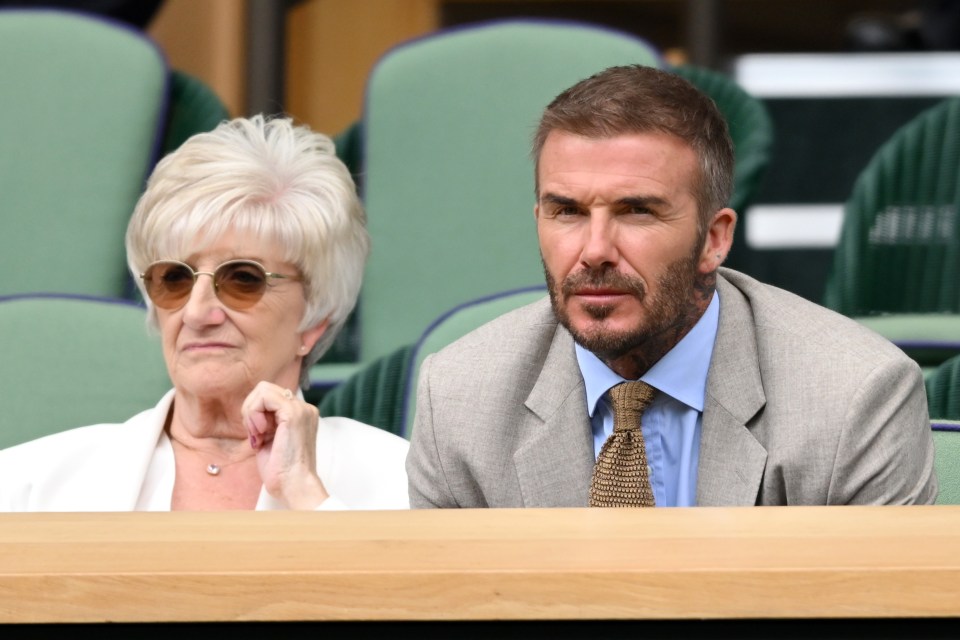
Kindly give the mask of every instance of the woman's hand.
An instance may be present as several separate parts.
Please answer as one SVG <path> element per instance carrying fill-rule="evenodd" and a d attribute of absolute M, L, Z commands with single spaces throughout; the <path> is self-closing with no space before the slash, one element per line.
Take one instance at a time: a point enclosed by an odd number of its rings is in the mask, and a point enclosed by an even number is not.
<path fill-rule="evenodd" d="M 316 440 L 319 414 L 316 407 L 303 401 L 291 390 L 266 382 L 260 382 L 246 398 L 242 407 L 243 422 L 248 431 L 251 445 L 257 452 L 257 462 L 264 486 L 271 495 L 292 510 L 313 510 L 329 496 L 316 471 Z"/>

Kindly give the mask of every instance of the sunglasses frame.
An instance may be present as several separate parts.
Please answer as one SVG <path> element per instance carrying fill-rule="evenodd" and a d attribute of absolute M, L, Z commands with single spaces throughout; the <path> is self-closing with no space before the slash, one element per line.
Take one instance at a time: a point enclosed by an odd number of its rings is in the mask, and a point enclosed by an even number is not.
<path fill-rule="evenodd" d="M 152 262 L 140 276 L 144 282 L 144 286 L 148 296 L 155 307 L 170 311 L 180 309 L 187 303 L 199 277 L 204 274 L 210 276 L 216 298 L 227 307 L 234 310 L 245 310 L 258 303 L 270 286 L 270 279 L 284 279 L 296 282 L 302 281 L 302 276 L 282 274 L 268 271 L 265 266 L 255 260 L 238 258 L 225 261 L 216 266 L 213 271 L 198 271 L 187 263 L 177 260 L 159 260 Z M 163 306 L 158 304 L 151 293 L 151 279 L 147 276 L 153 268 L 163 264 L 185 267 L 193 277 L 193 282 L 187 290 L 182 299 L 176 306 Z M 249 265 L 254 267 L 262 273 L 264 278 L 264 285 L 258 296 L 245 305 L 236 305 L 237 298 L 221 291 L 221 286 L 217 279 L 217 274 L 221 269 L 233 265 Z M 229 300 L 221 296 L 223 292 Z"/>

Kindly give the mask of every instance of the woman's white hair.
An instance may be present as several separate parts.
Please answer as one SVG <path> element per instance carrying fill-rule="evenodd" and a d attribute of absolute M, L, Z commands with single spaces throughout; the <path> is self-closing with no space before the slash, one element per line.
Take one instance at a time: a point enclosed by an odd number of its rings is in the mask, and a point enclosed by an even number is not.
<path fill-rule="evenodd" d="M 135 209 L 126 233 L 127 263 L 148 307 L 151 324 L 156 327 L 156 312 L 146 294 L 140 274 L 155 260 L 182 259 L 230 231 L 252 234 L 284 248 L 284 260 L 297 266 L 304 279 L 306 310 L 299 329 L 304 330 L 329 319 L 329 327 L 302 363 L 301 384 L 306 382 L 308 369 L 326 352 L 357 302 L 369 246 L 365 215 L 348 168 L 336 157 L 333 140 L 304 126 L 296 126 L 287 118 L 268 118 L 259 115 L 224 122 L 211 132 L 195 135 L 157 164 Z"/>

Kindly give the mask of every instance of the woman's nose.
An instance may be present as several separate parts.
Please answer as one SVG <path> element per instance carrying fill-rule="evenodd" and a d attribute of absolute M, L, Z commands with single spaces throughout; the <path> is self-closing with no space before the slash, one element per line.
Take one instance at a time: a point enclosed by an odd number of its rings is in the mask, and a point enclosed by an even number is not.
<path fill-rule="evenodd" d="M 211 324 L 219 324 L 225 317 L 225 312 L 222 304 L 216 294 L 213 281 L 213 274 L 208 272 L 197 272 L 190 294 L 184 307 L 184 322 L 196 326 Z"/>

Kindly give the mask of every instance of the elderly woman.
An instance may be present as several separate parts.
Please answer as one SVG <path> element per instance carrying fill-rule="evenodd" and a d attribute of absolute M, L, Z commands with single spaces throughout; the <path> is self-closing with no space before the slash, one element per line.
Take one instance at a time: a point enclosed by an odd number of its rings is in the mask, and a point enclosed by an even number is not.
<path fill-rule="evenodd" d="M 405 439 L 345 418 L 323 418 L 299 393 L 309 368 L 328 348 L 357 300 L 369 242 L 363 212 L 346 167 L 336 157 L 331 139 L 285 120 L 256 117 L 222 123 L 214 132 L 196 135 L 157 165 L 129 223 L 126 239 L 128 262 L 147 303 L 150 321 L 159 331 L 173 389 L 154 407 L 121 424 L 101 424 L 60 433 L 0 451 L 0 510 L 53 511 L 406 508 Z"/>

